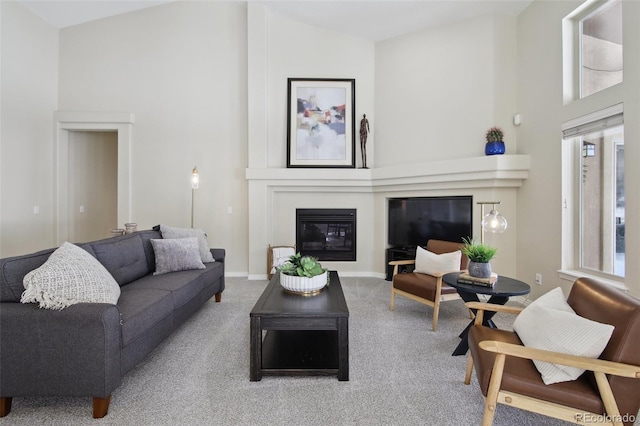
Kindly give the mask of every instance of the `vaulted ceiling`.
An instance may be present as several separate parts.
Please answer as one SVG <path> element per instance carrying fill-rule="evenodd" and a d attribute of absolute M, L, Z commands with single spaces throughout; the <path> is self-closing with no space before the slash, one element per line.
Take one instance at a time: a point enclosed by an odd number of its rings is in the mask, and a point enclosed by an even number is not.
<path fill-rule="evenodd" d="M 266 4 L 270 11 L 311 25 L 344 33 L 374 41 L 379 41 L 430 27 L 446 24 L 477 16 L 495 13 L 516 16 L 530 4 L 532 0 L 372 0 L 304 0 L 255 0 Z M 72 0 L 20 0 L 23 4 L 54 26 L 61 28 L 149 7 L 153 7 L 172 1 L 194 1 L 192 0 Z"/>

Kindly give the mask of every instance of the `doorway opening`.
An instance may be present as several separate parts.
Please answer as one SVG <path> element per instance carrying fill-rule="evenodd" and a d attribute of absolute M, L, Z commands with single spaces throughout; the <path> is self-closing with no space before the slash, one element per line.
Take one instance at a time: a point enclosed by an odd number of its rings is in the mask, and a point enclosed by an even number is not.
<path fill-rule="evenodd" d="M 117 132 L 111 131 L 72 131 L 69 135 L 69 156 L 68 160 L 69 174 L 68 185 L 69 241 L 75 243 L 97 240 L 110 236 L 110 229 L 122 227 L 117 221 L 117 173 L 118 167 Z"/>
<path fill-rule="evenodd" d="M 55 240 L 58 245 L 70 240 L 71 233 L 70 212 L 70 184 L 74 179 L 75 171 L 70 168 L 70 145 L 77 132 L 109 132 L 116 135 L 117 143 L 116 154 L 117 158 L 116 203 L 117 224 L 123 224 L 131 221 L 131 151 L 134 117 L 132 113 L 69 112 L 56 112 L 55 116 L 56 130 L 54 141 L 55 168 L 54 173 L 54 193 L 55 207 L 54 211 L 55 233 Z M 81 206 L 75 204 L 79 213 Z M 108 233 L 109 229 L 104 230 Z"/>

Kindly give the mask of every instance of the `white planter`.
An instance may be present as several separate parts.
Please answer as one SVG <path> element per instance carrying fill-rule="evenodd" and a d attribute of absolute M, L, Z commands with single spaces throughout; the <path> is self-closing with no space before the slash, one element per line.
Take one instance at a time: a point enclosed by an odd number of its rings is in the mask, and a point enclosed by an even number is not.
<path fill-rule="evenodd" d="M 306 295 L 313 295 L 318 293 L 327 285 L 327 272 L 320 275 L 315 276 L 311 278 L 287 275 L 280 272 L 280 283 L 283 288 L 288 291 L 294 293 Z"/>

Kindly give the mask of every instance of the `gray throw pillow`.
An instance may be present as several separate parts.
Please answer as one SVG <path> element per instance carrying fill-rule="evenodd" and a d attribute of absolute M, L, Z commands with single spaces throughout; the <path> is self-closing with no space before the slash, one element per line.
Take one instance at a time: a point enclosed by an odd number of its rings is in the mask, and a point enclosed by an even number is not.
<path fill-rule="evenodd" d="M 25 289 L 21 297 L 21 303 L 38 303 L 40 308 L 60 310 L 77 303 L 105 303 L 116 304 L 120 295 L 120 288 L 117 282 L 100 262 L 85 250 L 73 244 L 65 242 L 49 256 L 48 260 L 40 267 L 26 274 L 23 281 Z"/>
<path fill-rule="evenodd" d="M 196 237 L 188 238 L 166 239 L 150 239 L 155 254 L 156 270 L 153 275 L 158 275 L 170 272 L 197 269 L 205 269 L 206 267 L 201 260 L 198 245 L 198 241 Z"/>
<path fill-rule="evenodd" d="M 194 237 L 198 238 L 198 244 L 200 256 L 203 263 L 215 262 L 207 242 L 207 235 L 204 230 L 200 229 L 171 227 L 160 224 L 160 230 L 164 239 L 172 239 Z"/>

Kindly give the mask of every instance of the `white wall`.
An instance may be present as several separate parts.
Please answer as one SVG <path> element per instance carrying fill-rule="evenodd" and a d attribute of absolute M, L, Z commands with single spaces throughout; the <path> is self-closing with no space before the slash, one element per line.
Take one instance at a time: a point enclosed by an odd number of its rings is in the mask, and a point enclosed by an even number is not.
<path fill-rule="evenodd" d="M 356 163 L 360 167 L 359 122 L 363 114 L 367 114 L 370 121 L 375 120 L 374 111 L 374 44 L 366 40 L 337 33 L 307 25 L 269 12 L 267 33 L 262 35 L 268 40 L 267 94 L 269 93 L 267 107 L 268 123 L 268 167 L 286 167 L 286 143 L 288 130 L 286 126 L 287 98 L 287 78 L 354 78 L 356 99 L 355 103 L 356 115 Z M 372 155 L 367 164 L 374 164 L 373 153 L 373 136 L 367 143 L 367 148 Z"/>
<path fill-rule="evenodd" d="M 0 194 L 0 257 L 7 257 L 54 246 L 53 235 L 52 163 L 53 113 L 57 104 L 58 54 L 58 31 L 34 15 L 19 3 L 2 1 L 0 5 L 1 15 L 1 75 Z M 34 206 L 39 206 L 39 214 L 34 214 Z"/>
<path fill-rule="evenodd" d="M 516 112 L 515 79 L 513 72 L 516 57 L 515 40 L 515 17 L 486 16 L 426 30 L 380 42 L 376 46 L 376 70 L 375 100 L 377 121 L 373 122 L 376 136 L 375 154 L 377 167 L 484 155 L 485 131 L 496 124 L 504 129 L 507 153 L 516 153 L 516 133 L 510 117 Z"/>
<path fill-rule="evenodd" d="M 196 165 L 200 172 L 200 187 L 195 193 L 195 227 L 204 228 L 208 232 L 210 246 L 227 248 L 227 271 L 246 271 L 247 233 L 246 183 L 243 175 L 247 162 L 247 109 L 246 6 L 235 2 L 189 2 L 172 3 L 60 30 L 60 86 L 59 111 L 114 111 L 135 113 L 132 148 L 132 221 L 137 222 L 139 229 L 147 229 L 160 223 L 181 227 L 190 227 L 191 207 L 191 170 Z M 231 207 L 233 214 L 227 214 L 227 207 Z"/>

